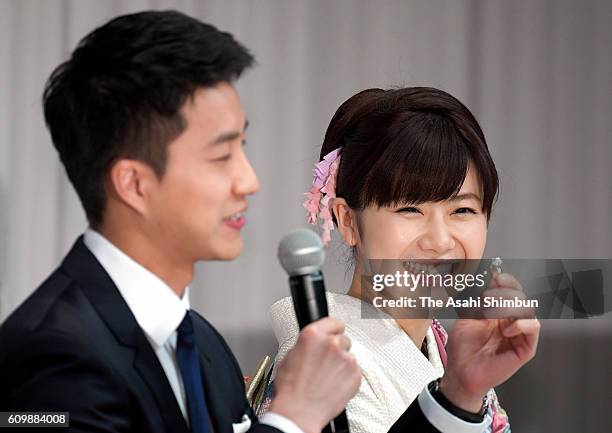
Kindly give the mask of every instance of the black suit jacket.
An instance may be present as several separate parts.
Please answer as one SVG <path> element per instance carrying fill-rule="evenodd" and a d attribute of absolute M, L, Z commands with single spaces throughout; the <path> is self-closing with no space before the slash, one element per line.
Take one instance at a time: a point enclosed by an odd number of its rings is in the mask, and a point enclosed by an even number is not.
<path fill-rule="evenodd" d="M 185 433 L 189 431 L 164 371 L 143 332 L 112 280 L 83 242 L 82 236 L 77 241 L 60 266 L 0 327 L 0 411 L 65 411 L 70 413 L 70 429 L 60 428 L 61 432 L 110 432 Z M 251 433 L 279 433 L 278 429 L 259 424 L 246 399 L 242 373 L 229 347 L 212 325 L 195 312 L 191 312 L 202 366 L 202 375 L 214 433 L 233 433 L 232 423 L 240 423 L 245 413 L 252 421 Z M 401 432 L 438 432 L 425 420 L 416 400 L 391 430 Z"/>
<path fill-rule="evenodd" d="M 0 329 L 0 411 L 70 411 L 70 432 L 110 432 L 185 433 L 189 431 L 164 371 L 143 332 L 111 279 L 80 238 L 59 267 L 5 322 Z M 254 424 L 249 431 L 253 433 L 279 432 L 274 428 L 258 423 L 246 399 L 244 382 L 239 366 L 223 338 L 206 320 L 196 313 L 191 312 L 198 347 L 201 358 L 203 380 L 212 423 L 215 433 L 233 433 L 232 423 L 240 423 L 246 413 Z"/>

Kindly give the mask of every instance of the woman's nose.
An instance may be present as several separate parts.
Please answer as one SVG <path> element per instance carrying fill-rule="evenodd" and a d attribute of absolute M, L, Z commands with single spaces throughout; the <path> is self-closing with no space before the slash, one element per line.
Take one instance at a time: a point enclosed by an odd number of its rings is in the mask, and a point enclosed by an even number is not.
<path fill-rule="evenodd" d="M 439 255 L 441 255 L 455 248 L 455 241 L 449 228 L 443 221 L 434 220 L 427 225 L 426 230 L 419 240 L 419 245 L 422 250 Z"/>

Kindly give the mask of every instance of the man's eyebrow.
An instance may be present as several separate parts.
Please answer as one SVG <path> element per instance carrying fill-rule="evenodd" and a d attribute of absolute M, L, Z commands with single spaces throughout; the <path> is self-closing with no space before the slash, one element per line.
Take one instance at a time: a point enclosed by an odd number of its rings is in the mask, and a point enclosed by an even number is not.
<path fill-rule="evenodd" d="M 468 199 L 474 199 L 480 202 L 482 202 L 482 200 L 479 195 L 478 195 L 474 193 L 463 193 L 450 198 L 448 201 L 454 202 L 463 200 Z"/>
<path fill-rule="evenodd" d="M 248 118 L 247 120 L 246 118 L 242 132 L 236 131 L 234 131 L 222 133 L 212 142 L 212 145 L 222 144 L 224 143 L 233 141 L 239 138 L 246 130 L 249 124 Z"/>

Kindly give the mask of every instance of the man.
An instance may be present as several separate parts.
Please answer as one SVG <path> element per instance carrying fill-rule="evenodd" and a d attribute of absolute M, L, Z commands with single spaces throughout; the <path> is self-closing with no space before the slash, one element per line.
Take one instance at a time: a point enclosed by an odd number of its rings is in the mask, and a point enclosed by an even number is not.
<path fill-rule="evenodd" d="M 69 59 L 52 73 L 44 93 L 45 118 L 56 148 L 87 215 L 90 228 L 80 237 L 57 270 L 9 317 L 0 330 L 0 411 L 69 411 L 71 432 L 83 432 L 318 432 L 339 413 L 358 388 L 361 378 L 341 322 L 328 318 L 307 326 L 279 369 L 270 411 L 258 420 L 247 403 L 240 368 L 223 339 L 206 320 L 189 308 L 189 287 L 197 260 L 234 260 L 242 250 L 240 231 L 245 222 L 247 196 L 259 190 L 258 180 L 242 149 L 247 122 L 233 83 L 253 62 L 251 54 L 230 35 L 177 12 L 159 11 L 120 16 L 84 37 Z M 416 431 L 476 431 L 483 426 L 476 413 L 484 391 L 503 375 L 509 376 L 533 354 L 538 332 L 525 356 L 502 369 L 495 379 L 477 375 L 464 364 L 474 356 L 457 350 L 449 354 L 453 366 L 440 384 L 447 400 L 436 400 L 427 389 L 398 422 L 398 428 L 409 426 Z M 473 340 L 477 351 L 481 330 L 466 328 L 464 339 Z"/>

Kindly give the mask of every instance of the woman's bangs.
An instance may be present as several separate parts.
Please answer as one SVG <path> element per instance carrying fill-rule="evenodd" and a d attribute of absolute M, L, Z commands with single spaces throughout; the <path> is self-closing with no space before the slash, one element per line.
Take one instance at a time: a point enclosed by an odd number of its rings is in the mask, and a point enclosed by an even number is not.
<path fill-rule="evenodd" d="M 388 130 L 382 140 L 390 140 L 385 151 L 370 172 L 364 191 L 364 202 L 366 206 L 374 204 L 380 207 L 443 201 L 457 195 L 466 177 L 470 159 L 468 148 L 451 123 L 441 116 L 428 113 L 419 113 L 401 124 L 401 130 Z"/>

